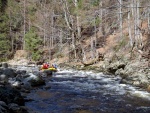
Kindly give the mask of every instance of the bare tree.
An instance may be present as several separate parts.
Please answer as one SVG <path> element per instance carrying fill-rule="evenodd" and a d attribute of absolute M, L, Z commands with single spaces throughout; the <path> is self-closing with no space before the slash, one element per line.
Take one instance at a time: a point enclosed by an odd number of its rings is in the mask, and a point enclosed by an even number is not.
<path fill-rule="evenodd" d="M 25 49 L 25 40 L 26 28 L 26 0 L 24 0 L 24 26 L 23 39 L 23 49 Z"/>
<path fill-rule="evenodd" d="M 129 10 L 128 15 L 128 29 L 130 42 L 130 46 L 132 47 L 133 46 L 133 42 L 131 29 L 131 16 L 130 18 L 131 12 Z"/>
<path fill-rule="evenodd" d="M 78 6 L 78 1 L 76 0 L 74 0 L 74 4 L 77 11 L 76 18 L 77 23 L 76 21 L 77 26 L 77 30 L 78 34 L 77 32 L 78 36 L 79 41 L 81 37 L 81 29 L 80 18 L 78 12 L 79 11 Z"/>
<path fill-rule="evenodd" d="M 99 27 L 100 25 L 99 30 L 102 34 L 102 22 L 103 10 L 102 6 L 103 2 L 104 1 L 100 1 L 99 4 L 99 13 L 100 23 Z"/>
<path fill-rule="evenodd" d="M 148 31 L 150 31 L 150 8 L 148 8 L 148 15 L 147 13 L 148 19 Z"/>
<path fill-rule="evenodd" d="M 119 0 L 119 17 L 120 25 L 121 37 L 123 37 L 123 27 L 122 24 L 123 26 L 122 13 L 122 0 Z"/>
<path fill-rule="evenodd" d="M 44 47 L 46 47 L 46 37 L 47 39 L 46 27 L 47 21 L 44 21 L 44 31 L 43 29 L 44 35 Z M 46 4 L 46 0 L 44 2 L 44 8 L 43 6 L 44 11 L 44 15 L 45 19 L 43 20 L 47 20 L 47 11 Z M 42 5 L 42 4 L 41 3 L 41 5 Z"/>
<path fill-rule="evenodd" d="M 74 24 L 75 22 L 74 18 L 73 20 L 73 15 L 71 15 L 71 13 L 69 9 L 68 2 L 65 0 L 61 0 L 62 4 L 63 4 L 62 7 L 64 12 L 65 20 L 66 23 L 68 28 L 71 35 L 72 42 L 71 46 L 72 44 L 72 49 L 74 49 L 74 53 L 75 59 L 77 57 L 76 46 L 75 30 L 76 29 Z M 81 30 L 79 24 L 78 26 L 79 21 L 79 17 L 78 16 L 76 17 L 77 21 L 77 25 L 78 33 L 78 37 L 82 37 L 80 36 L 81 34 Z M 77 0 L 76 0 L 74 1 L 73 2 L 76 7 L 78 7 L 77 2 Z M 70 46 L 70 43 L 69 44 Z"/>

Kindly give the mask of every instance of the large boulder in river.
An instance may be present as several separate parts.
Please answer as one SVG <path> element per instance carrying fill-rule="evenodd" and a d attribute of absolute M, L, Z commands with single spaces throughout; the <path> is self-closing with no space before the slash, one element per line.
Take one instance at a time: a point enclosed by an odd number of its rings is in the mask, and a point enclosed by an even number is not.
<path fill-rule="evenodd" d="M 3 74 L 9 77 L 16 77 L 17 75 L 17 73 L 15 72 L 16 71 L 10 68 L 7 68 L 3 70 Z"/>
<path fill-rule="evenodd" d="M 25 75 L 27 71 L 25 70 L 18 70 L 16 71 L 17 75 Z"/>
<path fill-rule="evenodd" d="M 3 82 L 8 82 L 9 77 L 10 78 L 12 78 L 16 77 L 17 74 L 16 74 L 15 70 L 14 70 L 10 68 L 6 68 L 4 69 L 0 69 L 0 81 Z"/>
<path fill-rule="evenodd" d="M 4 82 L 8 82 L 8 76 L 3 74 L 0 74 L 0 81 Z"/>
<path fill-rule="evenodd" d="M 1 66 L 3 68 L 8 68 L 8 63 L 4 62 L 3 62 Z"/>
<path fill-rule="evenodd" d="M 28 82 L 32 85 L 30 86 L 36 86 L 45 85 L 45 81 L 43 80 L 41 76 L 36 75 L 32 73 L 27 74 L 30 75 L 26 78 L 25 78 L 24 82 Z"/>
<path fill-rule="evenodd" d="M 0 87 L 0 101 L 3 101 L 7 104 L 11 103 L 15 103 L 19 105 L 24 105 L 25 104 L 24 100 L 19 91 L 13 88 L 9 87 Z"/>

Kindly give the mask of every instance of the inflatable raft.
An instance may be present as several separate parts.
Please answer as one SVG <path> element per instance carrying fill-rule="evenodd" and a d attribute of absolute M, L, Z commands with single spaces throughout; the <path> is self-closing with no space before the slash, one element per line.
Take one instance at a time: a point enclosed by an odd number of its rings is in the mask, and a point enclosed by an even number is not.
<path fill-rule="evenodd" d="M 45 70 L 49 71 L 48 70 L 53 72 L 57 72 L 58 70 L 55 68 L 51 68 L 53 67 L 46 69 L 41 69 L 41 71 L 47 71 Z"/>

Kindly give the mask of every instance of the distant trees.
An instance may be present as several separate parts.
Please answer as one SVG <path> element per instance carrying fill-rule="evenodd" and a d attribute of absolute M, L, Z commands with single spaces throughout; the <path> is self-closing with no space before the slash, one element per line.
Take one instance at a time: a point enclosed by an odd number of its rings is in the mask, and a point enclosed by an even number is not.
<path fill-rule="evenodd" d="M 8 3 L 7 13 L 9 17 L 9 35 L 11 42 L 11 52 L 14 52 L 18 49 L 24 48 L 22 47 L 23 45 L 22 38 L 23 34 L 22 33 L 23 17 L 20 5 L 18 5 L 18 2 L 11 0 L 9 0 Z"/>
<path fill-rule="evenodd" d="M 9 20 L 8 16 L 6 12 L 7 4 L 7 0 L 0 0 L 0 58 L 1 56 L 0 61 L 6 60 L 7 58 L 8 56 L 9 58 L 9 51 L 11 47 L 10 46 L 10 41 L 8 32 L 9 30 Z"/>
<path fill-rule="evenodd" d="M 38 36 L 33 28 L 31 28 L 30 31 L 28 31 L 25 35 L 25 39 L 24 39 L 26 44 L 25 45 L 25 51 L 26 49 L 29 54 L 29 59 L 31 59 L 36 60 L 34 61 L 40 60 L 41 56 L 41 54 L 42 50 L 41 52 L 42 47 L 41 49 L 42 45 L 42 41 L 40 37 Z"/>
<path fill-rule="evenodd" d="M 9 1 L 5 0 L 0 0 L 0 10 L 1 12 L 5 12 L 7 6 L 7 2 Z"/>
<path fill-rule="evenodd" d="M 14 52 L 18 49 L 32 50 L 34 54 L 36 48 L 32 47 L 32 43 L 38 47 L 38 43 L 42 48 L 43 50 L 48 49 L 48 54 L 47 59 L 51 60 L 54 54 L 54 51 L 60 55 L 65 47 L 66 56 L 69 56 L 70 59 L 82 60 L 86 60 L 91 59 L 96 57 L 98 53 L 97 49 L 98 47 L 103 47 L 108 36 L 115 33 L 120 34 L 118 42 L 118 46 L 122 40 L 127 39 L 130 45 L 127 47 L 132 47 L 134 42 L 137 47 L 143 46 L 143 42 L 142 35 L 143 31 L 149 31 L 150 27 L 150 14 L 149 1 L 145 0 L 139 1 L 141 0 L 8 0 L 0 0 L 0 48 L 0 54 L 5 57 L 10 51 Z M 142 29 L 142 21 L 146 21 L 148 30 Z M 85 40 L 89 39 L 89 44 L 87 47 Z M 40 44 L 33 39 L 33 37 L 40 42 Z M 40 58 L 32 58 L 36 60 Z M 31 28 L 35 28 L 34 30 Z M 99 46 L 101 42 L 101 46 Z M 54 56 L 57 57 L 57 55 Z"/>

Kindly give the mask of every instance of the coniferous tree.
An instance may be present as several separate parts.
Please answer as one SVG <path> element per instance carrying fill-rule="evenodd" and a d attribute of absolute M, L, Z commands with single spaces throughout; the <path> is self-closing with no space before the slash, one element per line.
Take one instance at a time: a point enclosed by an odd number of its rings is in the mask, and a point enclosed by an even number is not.
<path fill-rule="evenodd" d="M 8 23 L 9 19 L 8 16 L 5 11 L 7 6 L 7 0 L 0 0 L 0 61 L 6 60 L 9 55 L 10 45 L 9 34 L 8 36 L 9 28 L 9 21 Z"/>
<path fill-rule="evenodd" d="M 41 53 L 40 48 L 42 40 L 40 38 L 32 28 L 30 31 L 26 33 L 25 38 L 25 44 L 26 42 L 25 48 L 28 52 L 29 53 L 29 57 L 33 60 L 35 60 L 35 61 L 40 59 L 41 56 L 40 55 Z"/>

